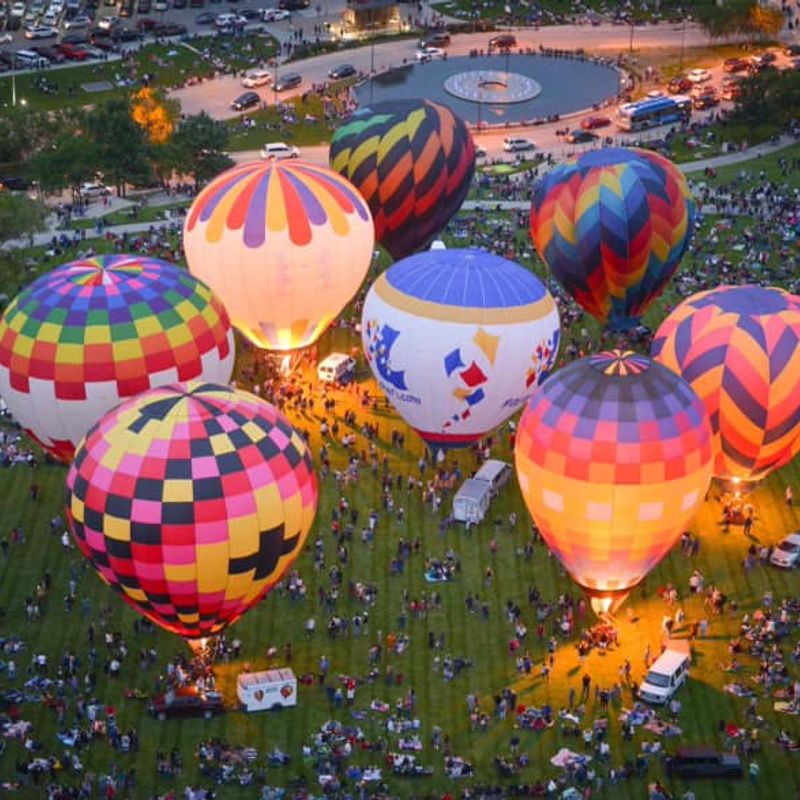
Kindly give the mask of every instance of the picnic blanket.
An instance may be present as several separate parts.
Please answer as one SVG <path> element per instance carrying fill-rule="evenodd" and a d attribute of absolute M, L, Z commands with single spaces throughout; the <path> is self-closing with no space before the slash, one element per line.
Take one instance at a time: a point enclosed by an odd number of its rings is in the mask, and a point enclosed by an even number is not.
<path fill-rule="evenodd" d="M 751 689 L 739 683 L 728 683 L 730 684 L 725 684 L 723 688 L 725 692 L 734 696 L 747 698 L 755 696 L 755 692 Z"/>
<path fill-rule="evenodd" d="M 571 764 L 574 765 L 585 764 L 592 760 L 590 756 L 574 752 L 567 748 L 561 748 L 556 755 L 550 759 L 551 764 L 558 767 L 563 768 Z"/>

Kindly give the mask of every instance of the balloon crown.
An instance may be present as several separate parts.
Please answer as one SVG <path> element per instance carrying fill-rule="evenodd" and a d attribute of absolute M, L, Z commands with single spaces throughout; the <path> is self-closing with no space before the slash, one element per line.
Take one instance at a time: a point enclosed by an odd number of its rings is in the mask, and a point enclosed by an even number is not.
<path fill-rule="evenodd" d="M 634 351 L 613 349 L 590 356 L 590 366 L 608 376 L 625 377 L 635 376 L 646 372 L 650 367 L 652 363 L 648 358 Z"/>

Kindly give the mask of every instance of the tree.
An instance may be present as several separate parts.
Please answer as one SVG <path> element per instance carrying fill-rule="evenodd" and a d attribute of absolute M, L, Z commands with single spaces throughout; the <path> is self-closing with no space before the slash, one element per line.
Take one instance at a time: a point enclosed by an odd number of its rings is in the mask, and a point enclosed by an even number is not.
<path fill-rule="evenodd" d="M 67 188 L 72 190 L 73 200 L 77 199 L 81 183 L 92 180 L 98 168 L 98 149 L 95 143 L 86 139 L 68 135 L 60 137 L 52 147 L 37 153 L 29 159 L 25 172 L 31 180 L 37 181 L 42 192 L 46 194 L 63 190 Z"/>
<path fill-rule="evenodd" d="M 755 126 L 772 125 L 779 129 L 796 118 L 796 110 L 800 105 L 800 73 L 793 71 L 782 72 L 772 69 L 767 69 L 745 80 L 742 85 L 742 92 L 730 117 L 732 121 Z"/>
<path fill-rule="evenodd" d="M 28 236 L 44 228 L 45 210 L 43 205 L 25 195 L 2 192 L 0 196 L 0 243 Z"/>
<path fill-rule="evenodd" d="M 765 6 L 757 3 L 750 9 L 749 18 L 750 36 L 761 40 L 775 38 L 782 30 L 784 23 L 784 16 L 781 9 L 771 6 Z"/>
<path fill-rule="evenodd" d="M 124 197 L 126 193 L 126 183 L 146 184 L 151 180 L 152 175 L 146 131 L 132 119 L 130 99 L 124 98 L 114 98 L 96 107 L 88 119 L 88 132 L 90 140 L 95 144 L 97 155 L 97 169 L 102 172 L 106 181 L 114 185 L 118 196 Z"/>
<path fill-rule="evenodd" d="M 191 176 L 197 188 L 234 163 L 228 154 L 224 152 L 229 140 L 229 129 L 223 122 L 215 121 L 205 112 L 187 117 L 180 122 L 163 154 L 163 163 L 174 173 Z"/>

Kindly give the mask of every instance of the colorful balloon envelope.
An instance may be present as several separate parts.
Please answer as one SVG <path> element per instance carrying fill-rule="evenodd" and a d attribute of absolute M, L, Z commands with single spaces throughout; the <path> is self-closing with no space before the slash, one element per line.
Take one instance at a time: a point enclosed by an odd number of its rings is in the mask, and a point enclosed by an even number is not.
<path fill-rule="evenodd" d="M 582 154 L 560 164 L 537 183 L 534 189 L 531 213 L 531 236 L 537 251 L 554 276 L 574 299 L 600 322 L 613 330 L 623 330 L 638 325 L 642 315 L 663 290 L 687 248 L 694 228 L 695 208 L 688 185 L 681 171 L 669 160 L 653 152 L 632 148 L 604 148 Z"/>
<path fill-rule="evenodd" d="M 250 394 L 217 384 L 194 383 L 156 388 L 116 407 L 92 428 L 78 450 L 67 477 L 66 509 L 68 522 L 80 550 L 106 582 L 134 609 L 169 631 L 191 640 L 217 634 L 265 597 L 300 552 L 313 521 L 317 502 L 317 485 L 309 449 L 304 439 L 274 407 Z"/>
<path fill-rule="evenodd" d="M 702 401 L 685 381 L 661 365 L 633 352 L 609 351 L 577 360 L 550 376 L 534 394 L 520 420 L 515 443 L 516 472 L 525 501 L 548 546 L 579 585 L 585 589 L 598 613 L 613 610 L 674 545 L 702 502 L 710 479 L 713 459 L 712 431 Z"/>
<path fill-rule="evenodd" d="M 518 264 L 476 249 L 427 251 L 397 262 L 377 279 L 368 292 L 363 309 L 362 334 L 364 351 L 379 385 L 399 413 L 433 449 L 466 446 L 495 428 L 521 407 L 553 365 L 559 344 L 559 320 L 554 301 L 538 278 Z"/>
<path fill-rule="evenodd" d="M 659 328 L 651 346 L 653 358 L 676 372 L 689 382 L 706 405 L 714 433 L 715 453 L 714 475 L 726 481 L 757 481 L 789 462 L 800 449 L 800 298 L 779 289 L 754 286 L 723 286 L 716 289 L 696 294 L 679 304 Z"/>
<path fill-rule="evenodd" d="M 70 262 L 40 277 L 13 300 L 0 321 L 0 393 L 15 419 L 40 445 L 61 461 L 70 462 L 76 447 L 93 423 L 122 400 L 156 386 L 195 379 L 228 382 L 235 357 L 233 334 L 226 310 L 216 295 L 204 284 L 177 267 L 161 260 L 133 255 L 107 255 Z"/>
<path fill-rule="evenodd" d="M 471 135 L 465 123 L 445 106 L 425 100 L 410 99 L 378 103 L 360 109 L 335 132 L 331 142 L 329 159 L 332 167 L 353 182 L 367 201 L 373 215 L 377 240 L 397 260 L 425 247 L 457 212 L 466 197 L 474 171 L 475 149 Z"/>
<path fill-rule="evenodd" d="M 248 163 L 234 167 L 216 177 L 196 198 L 185 221 L 184 247 L 190 271 L 208 283 L 222 298 L 236 327 L 257 347 L 284 352 L 312 344 L 355 294 L 369 269 L 374 249 L 374 230 L 368 206 L 350 182 L 328 168 L 294 160 Z"/>

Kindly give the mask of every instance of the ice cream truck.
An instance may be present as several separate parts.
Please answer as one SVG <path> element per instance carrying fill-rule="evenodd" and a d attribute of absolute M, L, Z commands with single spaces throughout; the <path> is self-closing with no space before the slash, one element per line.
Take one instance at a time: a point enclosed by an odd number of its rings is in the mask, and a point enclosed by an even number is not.
<path fill-rule="evenodd" d="M 239 702 L 245 711 L 273 710 L 297 706 L 297 680 L 292 670 L 288 668 L 277 668 L 264 671 L 239 674 L 237 681 L 237 694 Z"/>

